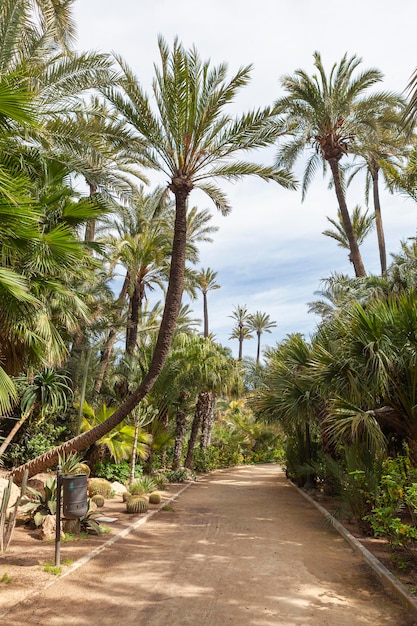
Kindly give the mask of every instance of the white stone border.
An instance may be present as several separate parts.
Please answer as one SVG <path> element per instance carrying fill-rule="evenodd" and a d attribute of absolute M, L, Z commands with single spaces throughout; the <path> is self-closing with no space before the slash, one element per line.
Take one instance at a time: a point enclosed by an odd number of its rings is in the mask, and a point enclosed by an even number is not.
<path fill-rule="evenodd" d="M 159 507 L 147 512 L 146 514 L 90 552 L 69 566 L 63 573 L 49 581 L 41 587 L 30 591 L 15 604 L 7 608 L 4 612 L 0 614 L 0 619 L 3 619 L 14 608 L 23 603 L 30 598 L 40 593 L 51 586 L 57 583 L 65 577 L 71 574 L 94 558 L 105 549 L 126 536 L 135 529 L 143 525 L 163 508 L 172 502 L 196 481 L 191 481 L 184 485 L 179 491 L 174 494 L 167 500 L 162 501 Z"/>
<path fill-rule="evenodd" d="M 317 502 L 307 493 L 296 485 L 291 481 L 288 482 L 307 500 L 317 508 L 331 525 L 336 529 L 355 551 L 359 553 L 366 562 L 374 571 L 384 584 L 388 585 L 398 597 L 408 605 L 413 611 L 417 612 L 417 599 L 408 589 L 404 584 L 400 581 L 366 548 L 326 509 Z"/>

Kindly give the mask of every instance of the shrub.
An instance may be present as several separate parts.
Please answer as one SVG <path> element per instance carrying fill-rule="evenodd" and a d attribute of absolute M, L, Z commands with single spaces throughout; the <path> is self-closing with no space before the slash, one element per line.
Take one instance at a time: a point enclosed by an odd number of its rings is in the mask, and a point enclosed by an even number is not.
<path fill-rule="evenodd" d="M 122 461 L 119 463 L 109 462 L 101 462 L 96 465 L 95 472 L 95 476 L 111 481 L 117 481 L 125 484 L 130 479 L 130 464 L 126 461 Z M 141 466 L 135 466 L 135 478 L 139 478 L 142 474 L 143 470 Z"/>

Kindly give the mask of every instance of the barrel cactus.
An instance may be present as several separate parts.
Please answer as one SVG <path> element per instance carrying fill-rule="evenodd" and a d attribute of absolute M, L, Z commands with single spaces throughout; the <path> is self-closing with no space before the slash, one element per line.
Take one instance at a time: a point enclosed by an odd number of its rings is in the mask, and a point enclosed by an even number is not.
<path fill-rule="evenodd" d="M 88 491 L 90 498 L 98 494 L 103 496 L 105 498 L 110 498 L 112 494 L 112 487 L 110 482 L 104 479 L 100 478 L 91 478 L 88 483 Z"/>
<path fill-rule="evenodd" d="M 148 509 L 148 503 L 147 499 L 141 496 L 133 496 L 126 501 L 126 509 L 128 513 L 133 513 L 137 514 L 146 512 Z"/>
<path fill-rule="evenodd" d="M 160 494 L 156 491 L 154 492 L 152 492 L 149 496 L 149 503 L 152 504 L 158 504 L 161 502 L 161 498 Z"/>
<path fill-rule="evenodd" d="M 98 508 L 103 507 L 105 503 L 105 499 L 104 496 L 98 493 L 92 497 L 91 500 L 95 503 Z"/>
<path fill-rule="evenodd" d="M 122 501 L 125 502 L 130 498 L 131 498 L 132 494 L 128 491 L 122 493 Z"/>

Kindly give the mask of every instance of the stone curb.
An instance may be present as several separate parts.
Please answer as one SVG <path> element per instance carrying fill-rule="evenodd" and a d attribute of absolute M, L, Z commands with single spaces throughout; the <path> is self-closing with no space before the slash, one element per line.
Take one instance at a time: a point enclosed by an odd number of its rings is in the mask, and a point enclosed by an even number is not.
<path fill-rule="evenodd" d="M 406 586 L 402 583 L 366 548 L 327 510 L 291 481 L 289 481 L 292 486 L 309 502 L 314 505 L 331 524 L 342 536 L 355 551 L 359 553 L 366 562 L 373 570 L 381 580 L 385 584 L 404 602 L 417 614 L 417 598 L 408 590 Z"/>
<path fill-rule="evenodd" d="M 15 604 L 2 613 L 0 613 L 0 620 L 7 616 L 10 611 L 17 606 L 23 603 L 30 598 L 40 593 L 46 589 L 57 583 L 65 577 L 71 574 L 94 558 L 100 553 L 113 544 L 126 536 L 135 529 L 143 525 L 160 511 L 164 507 L 168 505 L 175 500 L 195 482 L 193 481 L 186 484 L 168 499 L 162 502 L 158 508 L 153 509 L 127 527 L 81 558 L 69 566 L 64 572 L 41 587 L 30 591 L 21 599 Z"/>

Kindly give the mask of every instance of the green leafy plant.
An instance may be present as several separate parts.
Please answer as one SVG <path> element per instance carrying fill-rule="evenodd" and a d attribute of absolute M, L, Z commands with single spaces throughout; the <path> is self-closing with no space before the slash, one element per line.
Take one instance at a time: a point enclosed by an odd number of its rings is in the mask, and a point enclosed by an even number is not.
<path fill-rule="evenodd" d="M 36 526 L 40 526 L 44 518 L 48 515 L 56 515 L 57 497 L 57 491 L 56 478 L 50 477 L 45 481 L 44 494 L 30 487 L 26 487 L 28 492 L 32 498 L 22 501 L 23 505 L 22 509 L 24 513 L 28 513 L 31 515 Z"/>
<path fill-rule="evenodd" d="M 102 532 L 102 528 L 96 518 L 100 516 L 100 513 L 96 511 L 90 511 L 90 503 L 88 500 L 87 507 L 87 511 L 85 515 L 80 519 L 80 532 L 93 533 L 99 536 Z"/>
<path fill-rule="evenodd" d="M 46 572 L 56 576 L 61 574 L 62 572 L 62 568 L 63 567 L 54 565 L 53 563 L 48 562 L 44 564 L 43 569 Z"/>
<path fill-rule="evenodd" d="M 119 463 L 109 462 L 102 462 L 97 464 L 95 468 L 95 476 L 101 478 L 111 481 L 117 481 L 123 484 L 129 481 L 130 473 L 130 467 L 129 462 L 125 461 Z M 135 466 L 135 477 L 138 478 L 142 475 L 143 470 L 141 466 Z"/>
<path fill-rule="evenodd" d="M 145 475 L 135 481 L 129 486 L 129 490 L 132 495 L 140 495 L 150 493 L 155 490 L 157 485 L 155 481 L 152 476 Z"/>

